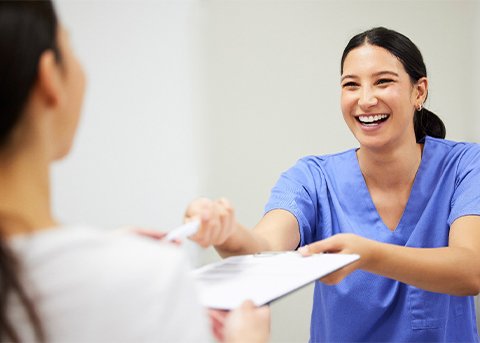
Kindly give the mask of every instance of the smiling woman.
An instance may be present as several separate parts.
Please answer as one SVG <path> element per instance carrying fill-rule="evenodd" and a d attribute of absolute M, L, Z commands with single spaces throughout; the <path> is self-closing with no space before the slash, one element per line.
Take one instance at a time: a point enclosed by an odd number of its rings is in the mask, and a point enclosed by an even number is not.
<path fill-rule="evenodd" d="M 398 32 L 380 27 L 355 35 L 344 50 L 341 62 L 341 106 L 344 120 L 359 143 L 359 147 L 331 155 L 305 157 L 281 175 L 273 189 L 262 219 L 251 231 L 236 221 L 233 208 L 226 199 L 217 200 L 199 199 L 191 203 L 186 212 L 187 219 L 202 217 L 202 226 L 193 239 L 204 246 L 213 245 L 222 256 L 270 250 L 292 250 L 297 248 L 305 255 L 324 252 L 360 254 L 360 260 L 317 282 L 315 286 L 310 335 L 311 342 L 352 341 L 410 342 L 445 341 L 478 342 L 473 295 L 480 291 L 480 149 L 478 144 L 453 142 L 445 139 L 445 127 L 437 116 L 423 107 L 428 93 L 428 77 L 421 53 L 412 41 Z"/>

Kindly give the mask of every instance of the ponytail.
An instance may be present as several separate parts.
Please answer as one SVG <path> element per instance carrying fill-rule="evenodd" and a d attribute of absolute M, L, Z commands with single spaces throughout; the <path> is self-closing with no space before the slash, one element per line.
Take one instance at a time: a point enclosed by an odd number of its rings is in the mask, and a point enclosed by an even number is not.
<path fill-rule="evenodd" d="M 414 129 L 417 143 L 426 136 L 431 136 L 431 137 L 444 139 L 446 135 L 446 129 L 444 124 L 440 118 L 435 114 L 425 108 L 423 108 L 418 111 L 416 110 L 414 114 Z"/>

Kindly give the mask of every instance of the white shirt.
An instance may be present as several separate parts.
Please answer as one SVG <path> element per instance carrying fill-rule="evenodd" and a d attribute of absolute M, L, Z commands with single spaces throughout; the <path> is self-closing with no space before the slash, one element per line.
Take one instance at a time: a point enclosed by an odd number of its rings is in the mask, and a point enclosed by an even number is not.
<path fill-rule="evenodd" d="M 50 342 L 210 342 L 204 309 L 198 304 L 192 281 L 188 274 L 188 263 L 180 250 L 167 244 L 128 234 L 118 235 L 108 234 L 85 227 L 65 227 L 47 230 L 30 235 L 13 237 L 10 241 L 13 249 L 22 262 L 25 273 L 25 284 L 33 299 Z M 10 314 L 24 341 L 32 341 L 30 327 L 18 305 L 13 299 Z"/>

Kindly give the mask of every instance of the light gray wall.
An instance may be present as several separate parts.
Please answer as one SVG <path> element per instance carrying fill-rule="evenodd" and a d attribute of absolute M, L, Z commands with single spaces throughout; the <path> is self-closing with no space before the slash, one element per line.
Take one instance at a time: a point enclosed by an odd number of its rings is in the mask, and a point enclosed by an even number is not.
<path fill-rule="evenodd" d="M 98 224 L 108 229 L 133 224 L 166 230 L 181 224 L 185 205 L 198 194 L 199 173 L 195 150 L 195 124 L 199 117 L 194 92 L 196 74 L 194 35 L 196 31 L 193 13 L 195 5 L 194 1 L 83 1 L 61 0 L 56 3 L 62 21 L 70 32 L 72 43 L 84 66 L 87 76 L 87 88 L 83 113 L 77 138 L 71 156 L 54 167 L 54 203 L 56 213 L 66 222 Z"/>
<path fill-rule="evenodd" d="M 458 140 L 472 140 L 476 137 L 471 128 L 476 106 L 474 88 L 478 79 L 472 73 L 475 64 L 474 53 L 479 41 L 475 36 L 480 16 L 475 11 L 477 1 L 356 1 L 352 0 L 328 1 L 233 1 L 207 0 L 202 2 L 204 10 L 204 63 L 207 74 L 205 80 L 206 103 L 203 112 L 207 140 L 204 153 L 208 171 L 200 181 L 203 193 L 212 197 L 227 196 L 236 207 L 238 218 L 248 226 L 253 226 L 261 216 L 271 188 L 282 171 L 304 155 L 331 153 L 357 146 L 343 122 L 339 104 L 339 60 L 344 47 L 351 36 L 368 28 L 382 25 L 399 31 L 410 37 L 422 51 L 430 76 L 430 93 L 426 106 L 441 116 L 447 127 L 447 138 Z M 312 286 L 273 304 L 272 342 L 304 342 L 308 340 L 308 334 Z M 215 259 L 216 255 L 210 252 L 205 255 L 205 262 Z"/>

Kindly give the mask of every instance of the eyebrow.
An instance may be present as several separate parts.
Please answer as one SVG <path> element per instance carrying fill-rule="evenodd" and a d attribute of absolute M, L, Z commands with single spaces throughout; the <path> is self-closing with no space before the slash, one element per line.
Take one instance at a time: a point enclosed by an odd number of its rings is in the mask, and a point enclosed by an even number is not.
<path fill-rule="evenodd" d="M 391 75 L 397 77 L 399 77 L 400 76 L 396 73 L 395 72 L 386 70 L 387 71 L 381 71 L 373 74 L 374 77 L 377 77 L 383 75 Z M 358 78 L 358 76 L 349 74 L 350 75 L 345 75 L 341 78 L 341 82 L 342 81 L 347 78 L 354 78 L 352 79 Z"/>

